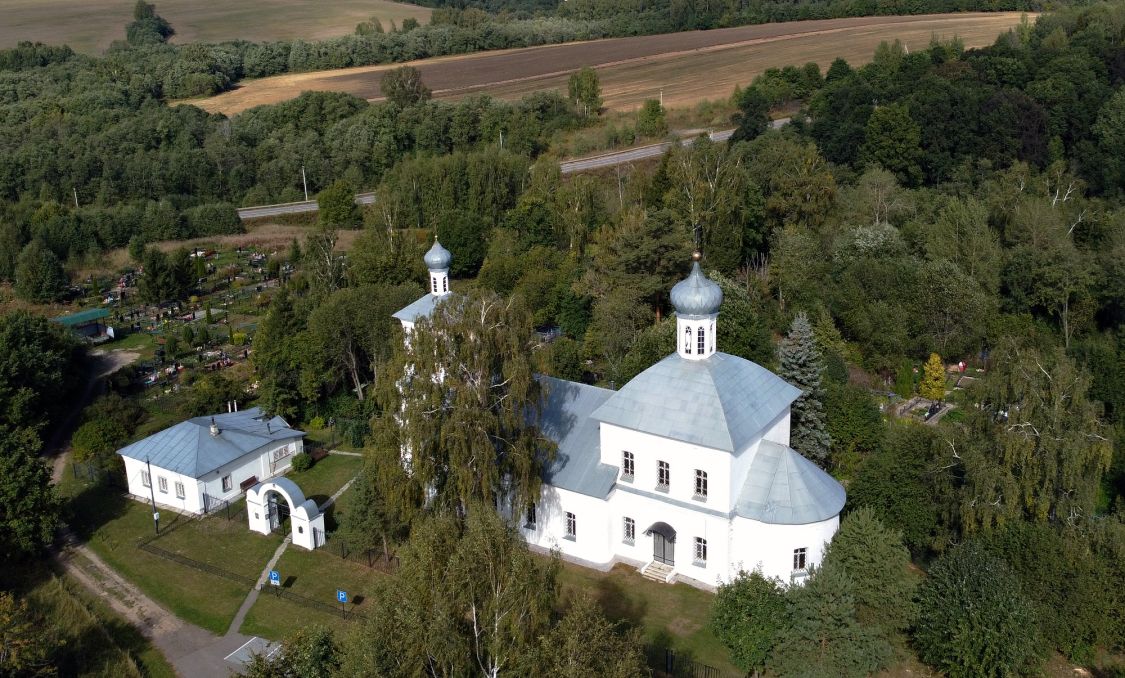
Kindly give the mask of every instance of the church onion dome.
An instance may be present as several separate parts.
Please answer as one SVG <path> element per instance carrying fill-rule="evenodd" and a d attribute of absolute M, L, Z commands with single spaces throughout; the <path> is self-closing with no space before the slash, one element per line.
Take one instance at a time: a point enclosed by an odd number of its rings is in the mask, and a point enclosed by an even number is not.
<path fill-rule="evenodd" d="M 671 301 L 678 316 L 708 316 L 717 314 L 723 300 L 723 294 L 718 284 L 708 278 L 702 273 L 699 262 L 701 255 L 697 251 L 693 256 L 693 265 L 692 270 L 688 277 L 675 285 L 671 291 Z"/>
<path fill-rule="evenodd" d="M 425 263 L 430 270 L 443 270 L 448 268 L 452 257 L 451 253 L 440 244 L 435 237 L 434 244 L 424 256 Z"/>

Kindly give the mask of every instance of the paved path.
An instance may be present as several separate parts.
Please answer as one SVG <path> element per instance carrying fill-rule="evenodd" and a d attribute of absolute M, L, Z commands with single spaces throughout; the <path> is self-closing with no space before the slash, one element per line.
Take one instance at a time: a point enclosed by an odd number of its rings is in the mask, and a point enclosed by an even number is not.
<path fill-rule="evenodd" d="M 245 637 L 237 633 L 244 621 L 246 616 L 258 599 L 262 590 L 269 578 L 270 572 L 275 569 L 279 560 L 292 542 L 292 536 L 290 535 L 283 540 L 262 571 L 254 588 L 249 592 L 229 626 L 226 637 Z M 351 479 L 318 507 L 322 513 L 329 507 L 354 483 L 358 476 Z M 278 646 L 274 643 L 267 643 L 257 651 L 267 654 L 272 653 Z M 355 453 L 338 452 L 334 451 L 332 453 L 361 456 Z M 240 647 L 240 654 L 245 654 L 246 650 Z"/>

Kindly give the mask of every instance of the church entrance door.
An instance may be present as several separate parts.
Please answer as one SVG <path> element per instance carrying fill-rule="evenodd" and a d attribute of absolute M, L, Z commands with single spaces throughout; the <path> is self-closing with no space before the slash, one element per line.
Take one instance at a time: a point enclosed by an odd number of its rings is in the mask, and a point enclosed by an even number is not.
<path fill-rule="evenodd" d="M 669 565 L 674 565 L 674 542 L 670 541 L 663 535 L 658 532 L 653 532 L 653 538 L 654 550 L 653 557 L 654 561 Z"/>

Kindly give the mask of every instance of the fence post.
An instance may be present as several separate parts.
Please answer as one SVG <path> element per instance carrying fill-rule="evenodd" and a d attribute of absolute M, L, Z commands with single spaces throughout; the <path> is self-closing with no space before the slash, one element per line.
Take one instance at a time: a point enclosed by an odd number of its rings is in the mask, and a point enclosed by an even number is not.
<path fill-rule="evenodd" d="M 670 648 L 666 648 L 665 652 L 665 656 L 666 672 L 671 675 L 674 674 L 675 664 L 675 655 L 674 650 Z"/>

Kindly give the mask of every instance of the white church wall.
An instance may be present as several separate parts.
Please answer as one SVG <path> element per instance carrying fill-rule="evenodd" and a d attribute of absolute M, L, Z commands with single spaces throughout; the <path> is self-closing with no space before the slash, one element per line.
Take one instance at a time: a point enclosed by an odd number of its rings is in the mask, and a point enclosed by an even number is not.
<path fill-rule="evenodd" d="M 727 452 L 626 429 L 603 422 L 600 426 L 601 448 L 601 461 L 621 470 L 623 451 L 633 452 L 635 462 L 635 475 L 630 485 L 646 492 L 657 492 L 659 460 L 669 463 L 670 481 L 668 489 L 660 492 L 672 499 L 695 503 L 701 507 L 726 512 L 733 506 L 733 498 L 728 480 L 731 472 L 731 455 Z M 705 500 L 695 499 L 695 473 L 697 469 L 707 473 L 708 494 Z"/>
<path fill-rule="evenodd" d="M 655 522 L 665 522 L 677 532 L 674 546 L 674 571 L 712 586 L 728 572 L 730 521 L 724 512 L 704 512 L 694 506 L 668 502 L 655 497 L 635 493 L 619 486 L 611 495 L 606 518 L 612 522 L 614 532 L 613 541 L 615 551 L 622 556 L 645 563 L 652 562 L 654 553 L 654 536 L 644 534 Z M 636 529 L 634 545 L 622 543 L 625 517 L 634 518 Z M 697 537 L 706 540 L 707 558 L 705 563 L 695 563 L 695 541 Z"/>
<path fill-rule="evenodd" d="M 835 516 L 827 520 L 803 525 L 788 525 L 768 524 L 737 516 L 732 520 L 730 568 L 727 577 L 732 578 L 741 570 L 751 571 L 759 568 L 766 577 L 776 576 L 786 583 L 793 581 L 793 568 L 794 550 L 802 548 L 806 549 L 806 568 L 820 565 L 824 552 L 825 544 L 831 540 L 839 525 L 839 517 Z"/>
<path fill-rule="evenodd" d="M 610 547 L 611 531 L 606 513 L 606 501 L 544 484 L 540 499 L 535 508 L 536 518 L 534 529 L 528 529 L 525 515 L 517 523 L 521 533 L 528 542 L 547 549 L 558 549 L 566 555 L 599 564 L 609 562 L 614 554 Z M 574 539 L 566 537 L 566 516 L 567 512 L 575 514 L 576 532 Z"/>

